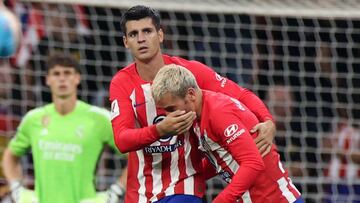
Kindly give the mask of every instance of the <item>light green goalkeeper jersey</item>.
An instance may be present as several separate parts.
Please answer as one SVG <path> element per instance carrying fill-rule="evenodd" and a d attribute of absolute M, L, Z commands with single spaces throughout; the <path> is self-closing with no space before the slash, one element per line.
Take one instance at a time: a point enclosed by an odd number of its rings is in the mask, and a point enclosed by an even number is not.
<path fill-rule="evenodd" d="M 109 111 L 90 105 L 78 100 L 75 109 L 70 113 L 64 116 L 59 114 L 55 109 L 54 103 L 32 110 L 26 114 L 18 128 L 16 136 L 10 141 L 10 150 L 16 155 L 20 156 L 25 154 L 31 147 L 35 170 L 35 191 L 40 203 L 78 203 L 85 199 L 90 199 L 96 197 L 96 192 L 94 184 L 96 165 L 105 143 L 115 149 Z"/>

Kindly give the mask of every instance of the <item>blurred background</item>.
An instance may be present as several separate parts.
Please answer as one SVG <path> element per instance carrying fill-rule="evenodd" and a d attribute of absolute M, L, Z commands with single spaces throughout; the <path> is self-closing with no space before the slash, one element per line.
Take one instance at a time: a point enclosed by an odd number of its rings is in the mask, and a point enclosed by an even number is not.
<path fill-rule="evenodd" d="M 124 47 L 120 25 L 120 18 L 125 9 L 137 4 L 144 4 L 160 10 L 163 28 L 165 32 L 164 53 L 197 60 L 206 64 L 222 75 L 255 92 L 266 104 L 276 119 L 277 131 L 275 141 L 278 146 L 282 161 L 288 169 L 294 184 L 300 189 L 306 202 L 360 202 L 360 28 L 360 0 L 267 0 L 193 0 L 171 1 L 159 0 L 137 1 L 123 0 L 111 1 L 81 0 L 50 0 L 34 1 L 4 0 L 5 5 L 21 19 L 23 36 L 17 54 L 7 62 L 0 65 L 0 151 L 4 149 L 8 141 L 13 135 L 23 115 L 32 108 L 51 102 L 50 93 L 44 82 L 45 71 L 44 62 L 47 55 L 53 51 L 58 50 L 70 53 L 77 58 L 82 66 L 82 80 L 79 95 L 80 99 L 109 109 L 108 96 L 109 82 L 115 73 L 133 60 Z M 106 150 L 99 163 L 97 185 L 99 190 L 104 189 L 115 180 L 126 161 L 115 155 L 110 150 Z M 210 201 L 225 185 L 218 177 L 208 181 L 207 200 Z M 27 175 L 26 184 L 31 188 L 33 170 L 31 157 L 29 156 L 23 160 Z M 0 196 L 6 196 L 6 183 L 3 176 L 0 180 L 1 185 Z"/>

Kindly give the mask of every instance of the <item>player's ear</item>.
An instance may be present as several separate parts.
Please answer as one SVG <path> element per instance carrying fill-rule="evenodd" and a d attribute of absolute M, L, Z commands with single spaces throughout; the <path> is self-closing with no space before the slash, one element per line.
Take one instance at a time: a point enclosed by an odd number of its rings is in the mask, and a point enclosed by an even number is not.
<path fill-rule="evenodd" d="M 164 39 L 164 33 L 162 29 L 160 28 L 158 32 L 158 34 L 159 42 L 162 43 Z"/>
<path fill-rule="evenodd" d="M 128 48 L 127 40 L 126 36 L 123 36 L 123 42 L 125 47 Z"/>
<path fill-rule="evenodd" d="M 45 78 L 45 81 L 47 86 L 51 86 L 49 85 L 50 83 L 49 78 L 49 74 L 48 72 Z"/>
<path fill-rule="evenodd" d="M 79 85 L 81 81 L 81 76 L 78 72 L 76 75 L 76 82 L 75 80 L 77 86 L 78 85 Z"/>
<path fill-rule="evenodd" d="M 195 101 L 196 95 L 196 90 L 193 88 L 188 88 L 187 92 L 187 96 L 190 101 Z"/>

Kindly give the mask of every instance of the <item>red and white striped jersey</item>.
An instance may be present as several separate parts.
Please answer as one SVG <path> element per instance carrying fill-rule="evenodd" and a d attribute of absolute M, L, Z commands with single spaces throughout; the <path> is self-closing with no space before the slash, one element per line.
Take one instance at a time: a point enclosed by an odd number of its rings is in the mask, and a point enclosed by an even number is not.
<path fill-rule="evenodd" d="M 340 179 L 352 180 L 360 178 L 360 169 L 359 165 L 351 161 L 351 152 L 358 152 L 360 148 L 360 130 L 351 126 L 347 125 L 342 125 L 337 132 L 332 135 L 332 137 L 334 144 L 333 148 L 337 150 L 342 152 L 348 155 L 342 157 L 335 155 L 332 158 L 330 162 L 328 174 L 331 178 L 335 180 Z"/>
<path fill-rule="evenodd" d="M 111 113 L 115 143 L 121 152 L 130 152 L 128 158 L 128 172 L 127 189 L 125 202 L 132 203 L 154 202 L 165 196 L 176 194 L 187 194 L 202 197 L 205 191 L 205 183 L 202 173 L 202 155 L 198 150 L 198 142 L 196 136 L 192 136 L 188 133 L 184 135 L 170 135 L 165 138 L 159 139 L 155 124 L 163 119 L 165 115 L 165 110 L 156 108 L 151 92 L 151 83 L 141 79 L 136 70 L 136 64 L 130 64 L 115 75 L 111 82 L 110 89 Z M 272 119 L 271 115 L 258 97 L 251 92 L 220 76 L 211 69 L 203 64 L 195 61 L 189 61 L 176 57 L 163 56 L 165 64 L 176 64 L 188 68 L 195 76 L 200 87 L 206 89 L 223 92 L 252 105 L 252 109 L 261 120 Z"/>
<path fill-rule="evenodd" d="M 194 131 L 199 140 L 199 147 L 206 155 L 209 161 L 225 181 L 229 183 L 227 187 L 222 191 L 214 201 L 223 203 L 240 201 L 241 202 L 261 203 L 268 202 L 285 203 L 294 202 L 300 197 L 300 193 L 292 183 L 286 170 L 282 166 L 279 155 L 274 144 L 270 153 L 262 159 L 253 140 L 257 135 L 256 133 L 251 135 L 249 131 L 259 122 L 255 115 L 244 105 L 240 102 L 228 96 L 218 93 L 203 90 L 201 120 L 195 124 Z"/>

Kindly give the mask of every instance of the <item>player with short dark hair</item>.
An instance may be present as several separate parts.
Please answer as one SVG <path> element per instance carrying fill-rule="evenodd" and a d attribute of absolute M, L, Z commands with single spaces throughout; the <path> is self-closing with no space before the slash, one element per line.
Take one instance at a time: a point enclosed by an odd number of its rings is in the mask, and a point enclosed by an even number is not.
<path fill-rule="evenodd" d="M 202 198 L 205 192 L 205 182 L 202 170 L 202 156 L 197 149 L 198 145 L 195 136 L 191 136 L 189 131 L 195 118 L 195 113 L 176 112 L 165 116 L 165 110 L 156 107 L 151 94 L 151 83 L 158 71 L 166 64 L 177 64 L 188 68 L 195 76 L 201 88 L 222 92 L 230 95 L 246 103 L 262 122 L 254 128 L 260 131 L 258 142 L 261 151 L 267 153 L 273 138 L 275 127 L 270 113 L 258 97 L 250 91 L 221 76 L 205 65 L 196 61 L 190 61 L 177 57 L 173 57 L 162 54 L 160 45 L 164 39 L 164 33 L 160 26 L 160 16 L 157 11 L 146 6 L 138 5 L 127 10 L 123 15 L 121 22 L 124 34 L 123 41 L 125 45 L 134 57 L 134 62 L 121 70 L 113 77 L 110 87 L 111 115 L 115 142 L 120 151 L 129 152 L 128 163 L 128 181 L 125 201 L 130 203 L 165 202 L 171 203 L 176 202 L 182 202 L 195 203 L 202 202 Z"/>
<path fill-rule="evenodd" d="M 80 83 L 80 70 L 76 60 L 65 54 L 57 53 L 50 56 L 48 60 L 48 69 L 46 77 L 46 83 L 50 88 L 52 96 L 52 103 L 32 110 L 25 115 L 20 124 L 15 135 L 4 152 L 2 165 L 5 177 L 10 184 L 12 198 L 17 203 L 33 202 L 70 203 L 92 202 L 101 203 L 118 202 L 125 191 L 119 183 L 112 185 L 108 192 L 97 194 L 94 183 L 96 167 L 105 144 L 115 148 L 110 120 L 110 113 L 106 110 L 86 103 L 77 99 L 77 88 Z M 24 188 L 21 182 L 22 176 L 20 158 L 31 149 L 34 163 L 35 179 L 35 194 Z"/>

